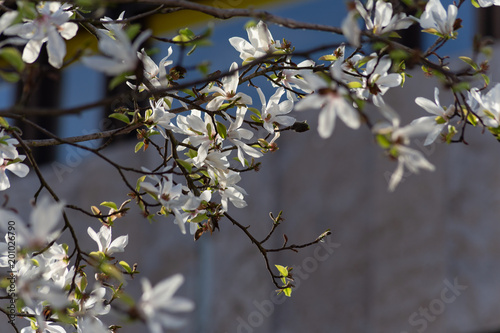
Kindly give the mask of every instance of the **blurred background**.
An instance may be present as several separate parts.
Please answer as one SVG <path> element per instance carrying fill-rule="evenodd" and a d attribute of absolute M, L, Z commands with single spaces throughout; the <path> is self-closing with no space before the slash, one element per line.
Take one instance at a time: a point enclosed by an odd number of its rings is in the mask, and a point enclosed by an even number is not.
<path fill-rule="evenodd" d="M 422 141 L 415 140 L 416 147 L 436 166 L 436 171 L 407 175 L 393 194 L 387 191 L 387 181 L 397 165 L 385 157 L 366 127 L 353 132 L 338 121 L 332 138 L 321 140 L 316 131 L 317 113 L 293 115 L 311 124 L 311 132 L 282 135 L 278 151 L 263 157 L 261 171 L 244 176 L 241 185 L 248 192 L 246 208 L 238 210 L 231 205 L 230 213 L 255 234 L 265 237 L 272 223 L 268 215 L 283 210 L 285 220 L 269 243 L 277 247 L 284 242 L 280 234 L 287 234 L 290 243 L 307 243 L 329 228 L 333 233 L 325 243 L 295 252 L 271 254 L 273 263 L 294 267 L 296 287 L 291 298 L 277 297 L 261 255 L 245 236 L 226 220 L 220 222 L 220 231 L 194 242 L 191 235 L 182 235 L 170 219 L 159 219 L 150 225 L 135 208 L 113 227 L 114 238 L 128 233 L 131 241 L 121 259 L 139 264 L 138 270 L 154 283 L 177 272 L 185 274 L 186 282 L 178 293 L 195 301 L 197 307 L 183 332 L 278 332 L 362 332 L 369 333 L 456 332 L 473 333 L 500 332 L 500 170 L 500 147 L 492 136 L 478 128 L 467 132 L 468 145 L 436 143 L 425 148 Z M 40 150 L 39 157 L 48 181 L 66 202 L 88 208 L 103 201 L 124 202 L 127 192 L 114 168 L 82 151 L 60 146 L 57 150 Z M 60 74 L 47 72 L 29 103 L 36 106 L 67 108 L 99 100 L 107 94 L 106 77 L 75 64 Z M 143 22 L 167 36 L 173 36 L 175 30 L 187 26 L 197 33 L 210 21 L 214 24 L 213 45 L 196 51 L 184 60 L 189 65 L 209 58 L 212 70 L 227 70 L 232 61 L 241 61 L 227 39 L 234 36 L 247 37 L 244 28 L 247 18 L 223 21 L 184 12 L 171 20 Z M 215 0 L 203 2 L 224 8 L 262 8 L 278 15 L 303 21 L 339 26 L 346 13 L 345 2 L 324 0 L 284 2 L 272 1 Z M 464 24 L 457 39 L 441 50 L 451 55 L 453 64 L 459 55 L 470 55 L 474 34 L 500 38 L 499 11 L 495 8 L 476 10 L 467 0 L 458 13 Z M 403 116 L 403 124 L 427 114 L 413 102 L 419 96 L 433 100 L 436 79 L 425 77 L 417 68 L 403 88 L 393 88 L 384 99 Z M 109 128 L 106 108 L 97 108 L 80 114 L 59 118 L 39 118 L 44 126 L 63 137 L 81 135 Z M 269 23 L 274 39 L 289 39 L 298 51 L 343 40 L 334 34 L 289 30 Z M 155 154 L 151 150 L 135 154 L 127 140 L 115 143 L 106 150 L 114 161 L 135 167 L 156 165 Z M 21 211 L 38 188 L 38 180 L 31 172 L 27 179 L 11 179 L 12 187 L 6 192 Z M 98 222 L 71 211 L 70 217 L 81 236 L 83 248 L 94 250 L 95 244 L 86 233 L 87 227 L 99 228 Z M 0 108 L 7 108 L 14 103 L 18 88 L 3 82 L 0 86 Z M 404 38 L 411 45 L 425 49 L 435 40 L 414 29 Z M 491 60 L 492 83 L 499 81 L 498 59 Z M 141 293 L 138 281 L 129 281 L 129 291 L 137 298 Z M 165 56 L 168 45 L 158 43 L 155 61 Z M 442 105 L 449 105 L 453 100 L 443 90 L 440 96 Z M 134 332 L 142 330 L 143 325 L 134 325 L 119 332 Z M 177 61 L 180 51 L 175 48 L 171 60 Z M 126 8 L 126 16 L 134 9 Z M 114 107 L 125 101 L 115 101 Z"/>

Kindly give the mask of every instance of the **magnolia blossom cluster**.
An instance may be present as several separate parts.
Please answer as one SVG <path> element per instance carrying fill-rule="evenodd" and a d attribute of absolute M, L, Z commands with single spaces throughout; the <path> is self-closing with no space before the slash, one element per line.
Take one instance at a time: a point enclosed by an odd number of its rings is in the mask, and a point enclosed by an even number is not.
<path fill-rule="evenodd" d="M 350 129 L 369 128 L 377 143 L 397 165 L 389 180 L 389 190 L 393 191 L 402 180 L 406 170 L 412 173 L 435 168 L 421 152 L 411 147 L 413 138 L 423 137 L 427 146 L 440 139 L 449 143 L 463 124 L 487 127 L 496 137 L 500 137 L 500 84 L 490 89 L 467 87 L 447 106 L 441 105 L 439 88 L 435 88 L 433 101 L 425 96 L 415 98 L 415 103 L 428 113 L 403 126 L 400 117 L 384 100 L 384 94 L 404 84 L 405 72 L 404 62 L 387 52 L 366 52 L 361 46 L 366 42 L 397 36 L 397 31 L 416 25 L 444 42 L 456 38 L 460 24 L 457 18 L 459 5 L 453 4 L 445 8 L 439 0 L 428 0 L 418 18 L 395 11 L 389 1 L 356 0 L 340 26 L 348 44 L 333 46 L 334 51 L 317 59 L 297 59 L 289 41 L 276 41 L 263 21 L 247 28 L 247 39 L 233 36 L 228 42 L 239 54 L 241 64 L 233 61 L 221 76 L 214 72 L 203 84 L 193 84 L 190 90 L 180 88 L 185 69 L 174 65 L 172 46 L 157 64 L 142 46 L 152 35 L 152 30 L 134 31 L 124 21 L 124 11 L 116 20 L 105 16 L 91 31 L 98 41 L 98 53 L 87 51 L 80 58 L 85 65 L 128 85 L 133 95 L 147 94 L 149 104 L 139 106 L 140 101 L 134 100 L 137 110 L 118 110 L 112 116 L 139 130 L 135 154 L 154 145 L 160 156 L 156 167 L 146 166 L 134 171 L 141 174 L 129 200 L 120 207 L 110 201 L 102 205 L 112 208 L 107 215 L 92 207 L 99 228 L 88 227 L 86 235 L 96 243 L 95 251 L 87 253 L 75 242 L 74 247 L 60 243 L 62 233 L 72 229 L 62 202 L 53 202 L 47 197 L 40 196 L 27 224 L 12 209 L 0 209 L 1 221 L 16 221 L 16 225 L 0 224 L 0 228 L 5 234 L 5 243 L 0 241 L 0 264 L 10 283 L 6 293 L 16 297 L 15 311 L 29 322 L 22 332 L 110 332 L 106 319 L 117 299 L 126 299 L 119 309 L 130 318 L 143 321 L 153 333 L 180 326 L 186 322 L 176 314 L 193 310 L 193 302 L 173 295 L 184 280 L 179 273 L 153 286 L 145 277 L 141 280 L 143 291 L 141 298 L 135 302 L 124 296 L 125 278 L 138 273 L 125 262 L 116 260 L 114 256 L 125 251 L 129 235 L 112 238 L 113 221 L 123 215 L 129 202 L 135 201 L 148 219 L 171 218 L 183 234 L 192 233 L 197 240 L 204 232 L 217 230 L 219 220 L 232 209 L 245 207 L 247 192 L 239 185 L 244 171 L 258 170 L 260 163 L 256 160 L 277 149 L 281 132 L 291 130 L 299 132 L 307 130 L 307 124 L 297 121 L 296 116 L 314 112 L 318 114 L 318 135 L 324 139 L 332 137 L 339 118 Z M 21 59 L 26 63 L 35 63 L 43 46 L 47 49 L 49 65 L 62 69 L 66 59 L 66 40 L 73 38 L 79 29 L 74 17 L 81 14 L 77 6 L 55 2 L 37 3 L 18 2 L 16 10 L 7 11 L 0 18 L 0 33 L 5 37 L 0 46 L 12 45 L 23 46 Z M 11 187 L 5 170 L 23 178 L 29 171 L 17 149 L 21 142 L 11 137 L 16 130 L 0 117 L 0 191 Z M 463 58 L 475 72 L 469 76 L 484 74 L 482 69 L 469 58 Z M 197 38 L 186 33 L 180 39 L 184 44 L 195 43 Z M 499 5 L 498 1 L 477 0 L 477 6 Z M 265 77 L 266 82 L 257 87 L 258 76 Z M 370 104 L 375 111 L 367 110 Z"/>
<path fill-rule="evenodd" d="M 118 267 L 114 262 L 116 253 L 124 252 L 128 242 L 128 235 L 118 237 L 112 241 L 112 229 L 110 225 L 102 225 L 97 232 L 88 226 L 87 235 L 98 244 L 95 251 L 80 259 L 97 269 L 95 275 L 90 276 L 79 267 L 69 264 L 76 253 L 67 245 L 57 243 L 60 233 L 64 202 L 51 202 L 48 197 L 42 197 L 32 211 L 29 223 L 24 222 L 22 218 L 10 210 L 0 209 L 0 216 L 9 221 L 15 221 L 15 224 L 0 224 L 1 231 L 5 233 L 5 242 L 0 242 L 0 267 L 6 269 L 9 285 L 6 289 L 12 300 L 15 309 L 24 314 L 29 326 L 22 329 L 21 332 L 74 332 L 74 328 L 78 327 L 78 332 L 93 333 L 107 333 L 111 332 L 103 317 L 110 313 L 112 299 L 119 297 L 120 289 L 119 285 L 125 284 L 123 269 L 127 264 L 122 261 Z M 186 312 L 193 310 L 193 303 L 186 299 L 172 296 L 183 282 L 182 275 L 174 275 L 153 287 L 147 278 L 142 279 L 143 295 L 129 310 L 148 325 L 152 332 L 161 332 L 163 328 L 176 328 L 183 324 L 185 320 L 172 314 Z"/>

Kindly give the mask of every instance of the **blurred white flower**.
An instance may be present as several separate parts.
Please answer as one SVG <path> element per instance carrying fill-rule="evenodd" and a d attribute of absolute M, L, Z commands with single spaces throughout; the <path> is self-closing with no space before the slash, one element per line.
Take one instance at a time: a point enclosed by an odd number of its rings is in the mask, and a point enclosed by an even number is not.
<path fill-rule="evenodd" d="M 27 247 L 31 249 L 41 249 L 56 238 L 59 232 L 54 230 L 56 227 L 62 216 L 64 204 L 63 202 L 50 202 L 49 196 L 43 196 L 38 201 L 31 213 L 29 225 L 23 221 L 21 217 L 9 210 L 0 209 L 0 215 L 3 221 L 16 221 L 16 243 L 22 247 Z M 6 232 L 8 227 L 6 223 L 0 224 L 0 229 Z"/>
<path fill-rule="evenodd" d="M 72 6 L 68 4 L 61 5 L 59 2 L 42 2 L 36 6 L 39 16 L 33 20 L 28 20 L 26 23 L 16 24 L 4 30 L 4 34 L 9 35 L 15 35 L 28 40 L 23 52 L 22 59 L 27 63 L 32 63 L 38 58 L 42 45 L 47 41 L 47 50 L 49 58 L 49 63 L 56 68 L 61 68 L 63 63 L 63 59 L 66 54 L 66 47 L 64 39 L 68 40 L 72 38 L 76 35 L 78 28 L 78 24 L 68 21 L 73 14 L 71 10 Z"/>
<path fill-rule="evenodd" d="M 98 55 L 94 56 L 83 57 L 82 62 L 89 67 L 96 70 L 111 76 L 117 75 L 136 70 L 139 59 L 138 52 L 139 48 L 151 35 L 151 30 L 145 30 L 138 35 L 132 44 L 123 28 L 123 25 L 114 23 L 107 23 L 103 25 L 109 30 L 98 30 L 99 43 L 98 44 L 99 49 L 105 56 Z M 120 16 L 123 17 L 123 12 Z M 106 23 L 108 20 L 104 20 Z"/>
<path fill-rule="evenodd" d="M 141 298 L 137 305 L 137 309 L 146 323 L 151 333 L 163 333 L 163 328 L 168 329 L 172 328 L 176 329 L 185 325 L 186 321 L 172 314 L 191 312 L 194 308 L 194 303 L 187 299 L 180 297 L 173 297 L 174 294 L 184 281 L 184 276 L 177 274 L 160 282 L 153 288 L 149 280 L 145 279 L 141 280 L 143 291 Z"/>
<path fill-rule="evenodd" d="M 334 81 L 328 82 L 314 74 L 304 75 L 304 79 L 315 93 L 308 95 L 299 101 L 295 106 L 295 111 L 314 110 L 320 110 L 318 125 L 318 133 L 322 138 L 326 138 L 330 137 L 334 129 L 337 116 L 349 127 L 353 129 L 359 128 L 360 124 L 360 117 L 356 109 L 343 96 L 348 95 L 348 91 L 342 86 L 337 85 Z M 331 74 L 333 75 L 333 67 L 330 67 Z"/>

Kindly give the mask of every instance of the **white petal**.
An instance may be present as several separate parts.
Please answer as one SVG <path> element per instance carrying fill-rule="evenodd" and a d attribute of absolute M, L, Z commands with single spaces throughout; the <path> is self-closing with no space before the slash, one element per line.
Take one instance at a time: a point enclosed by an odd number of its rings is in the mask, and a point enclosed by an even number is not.
<path fill-rule="evenodd" d="M 333 131 L 335 125 L 335 121 L 336 115 L 335 116 L 334 106 L 332 103 L 328 103 L 321 111 L 319 115 L 318 124 L 318 131 L 319 135 L 323 138 L 329 138 Z"/>
<path fill-rule="evenodd" d="M 108 248 L 107 253 L 110 254 L 118 252 L 123 252 L 128 243 L 128 235 L 124 235 L 117 238 L 113 241 L 111 243 L 109 247 Z"/>
<path fill-rule="evenodd" d="M 344 100 L 340 103 L 336 103 L 336 112 L 340 119 L 349 127 L 353 129 L 356 129 L 360 127 L 360 117 L 357 111 L 351 106 L 349 104 L 347 101 Z"/>
<path fill-rule="evenodd" d="M 46 41 L 44 40 L 35 40 L 31 39 L 26 45 L 23 51 L 22 59 L 27 63 L 32 63 L 38 58 L 42 44 Z"/>
<path fill-rule="evenodd" d="M 63 59 L 66 53 L 66 46 L 63 38 L 61 37 L 52 25 L 48 30 L 48 34 L 47 49 L 49 57 L 49 62 L 53 67 L 58 68 L 62 68 Z"/>

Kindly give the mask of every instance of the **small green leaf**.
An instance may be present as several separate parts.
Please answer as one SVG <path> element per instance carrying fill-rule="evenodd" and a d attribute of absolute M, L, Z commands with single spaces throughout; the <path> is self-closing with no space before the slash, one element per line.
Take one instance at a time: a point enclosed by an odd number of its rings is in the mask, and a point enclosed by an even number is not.
<path fill-rule="evenodd" d="M 81 277 L 80 288 L 80 289 L 82 292 L 85 291 L 86 288 L 88 284 L 88 281 L 86 275 L 84 275 Z"/>
<path fill-rule="evenodd" d="M 346 85 L 351 89 L 362 88 L 363 86 L 361 82 L 357 81 L 352 81 L 354 82 L 350 82 Z"/>
<path fill-rule="evenodd" d="M 330 61 L 332 62 L 337 60 L 338 58 L 335 56 L 331 54 L 327 55 L 325 55 L 320 57 L 319 60 Z"/>
<path fill-rule="evenodd" d="M 119 263 L 124 269 L 127 273 L 132 273 L 132 269 L 127 262 L 123 261 L 120 261 Z"/>
<path fill-rule="evenodd" d="M 471 0 L 472 5 L 477 8 L 480 8 L 480 6 L 478 2 L 476 1 L 478 0 Z"/>
<path fill-rule="evenodd" d="M 119 210 L 118 209 L 117 205 L 113 202 L 106 201 L 104 202 L 103 202 L 99 205 L 104 206 L 115 210 Z"/>
<path fill-rule="evenodd" d="M 451 141 L 454 135 L 458 132 L 454 126 L 452 125 L 448 125 L 448 133 L 445 137 L 445 139 L 448 144 L 452 142 Z"/>
<path fill-rule="evenodd" d="M 195 218 L 191 219 L 190 222 L 195 223 L 200 223 L 208 219 L 207 215 L 205 214 L 198 214 Z"/>
<path fill-rule="evenodd" d="M 485 74 L 481 74 L 481 75 L 483 78 L 485 82 L 485 85 L 489 85 L 490 84 L 490 80 L 489 76 L 488 76 Z"/>
<path fill-rule="evenodd" d="M 290 288 L 287 288 L 283 289 L 283 293 L 286 295 L 284 296 L 291 297 L 292 289 L 293 288 L 288 287 Z"/>
<path fill-rule="evenodd" d="M 122 292 L 117 295 L 119 295 L 117 298 L 128 306 L 131 307 L 133 307 L 135 304 L 135 300 L 129 295 Z"/>
<path fill-rule="evenodd" d="M 376 140 L 380 147 L 381 147 L 384 149 L 388 149 L 391 145 L 391 141 L 384 135 L 378 134 L 380 135 L 376 135 Z"/>
<path fill-rule="evenodd" d="M 262 122 L 261 117 L 257 117 L 257 116 L 252 114 L 251 116 L 250 114 L 250 118 L 255 122 L 262 123 L 263 121 Z"/>
<path fill-rule="evenodd" d="M 6 61 L 14 68 L 19 72 L 22 72 L 25 67 L 25 64 L 23 60 L 22 61 L 22 56 L 19 50 L 15 48 L 11 47 L 7 47 L 0 49 L 0 57 L 4 59 Z"/>
<path fill-rule="evenodd" d="M 179 33 L 182 35 L 188 38 L 193 39 L 196 37 L 194 33 L 188 28 L 183 28 L 185 29 L 181 29 L 180 28 Z"/>
<path fill-rule="evenodd" d="M 141 184 L 145 179 L 146 177 L 146 175 L 143 176 L 138 178 L 136 185 L 136 191 L 139 191 Z"/>
<path fill-rule="evenodd" d="M 135 146 L 135 149 L 134 150 L 136 154 L 144 145 L 144 141 L 142 141 L 138 142 Z"/>
<path fill-rule="evenodd" d="M 196 96 L 194 92 L 192 90 L 188 89 L 181 89 L 181 91 L 190 96 L 194 98 L 196 98 Z"/>
<path fill-rule="evenodd" d="M 110 82 L 108 86 L 109 90 L 113 90 L 115 88 L 119 85 L 127 81 L 128 77 L 132 75 L 130 72 L 126 72 L 128 73 L 123 73 L 113 78 Z"/>
<path fill-rule="evenodd" d="M 100 270 L 105 274 L 121 282 L 125 281 L 124 280 L 122 273 L 118 269 L 117 267 L 111 264 L 107 263 L 102 263 L 99 267 Z"/>
<path fill-rule="evenodd" d="M 4 119 L 6 118 L 0 117 L 0 126 L 4 128 L 8 128 L 10 127 L 9 123 Z"/>
<path fill-rule="evenodd" d="M 276 267 L 279 271 L 281 276 L 283 277 L 287 277 L 288 275 L 288 268 L 284 266 L 279 265 L 275 265 Z"/>
<path fill-rule="evenodd" d="M 130 122 L 129 118 L 125 115 L 121 113 L 114 113 L 110 115 L 109 114 L 109 118 L 113 118 L 121 121 L 127 124 L 130 124 Z"/>
<path fill-rule="evenodd" d="M 460 92 L 466 90 L 470 90 L 470 84 L 467 82 L 460 82 L 458 83 L 453 85 L 452 87 L 452 91 L 455 92 Z"/>
<path fill-rule="evenodd" d="M 253 27 L 257 26 L 258 22 L 255 20 L 251 20 L 247 22 L 246 23 L 244 26 L 245 30 L 246 30 Z"/>
<path fill-rule="evenodd" d="M 472 113 L 468 113 L 467 116 L 467 120 L 475 127 L 477 125 L 478 121 L 477 117 L 473 114 Z"/>
<path fill-rule="evenodd" d="M 197 47 L 196 43 L 194 46 L 193 44 L 193 46 L 190 50 L 189 52 L 188 50 L 187 56 L 191 55 L 196 49 Z"/>
<path fill-rule="evenodd" d="M 479 67 L 471 58 L 463 56 L 459 56 L 459 60 L 460 59 L 469 65 L 475 70 L 479 70 Z"/>
<path fill-rule="evenodd" d="M 257 109 L 253 107 L 248 107 L 248 110 L 260 117 L 261 117 L 261 114 L 260 110 Z"/>
<path fill-rule="evenodd" d="M 206 126 L 208 137 L 211 138 L 212 136 L 212 125 L 209 123 L 208 122 Z"/>
<path fill-rule="evenodd" d="M 443 124 L 447 122 L 442 116 L 437 116 L 435 119 L 436 123 L 439 124 Z"/>
<path fill-rule="evenodd" d="M 197 155 L 197 151 L 192 149 L 191 149 L 186 153 L 185 154 L 187 157 L 192 159 L 196 157 Z"/>
<path fill-rule="evenodd" d="M 216 123 L 217 127 L 217 130 L 220 136 L 224 139 L 226 139 L 227 134 L 227 130 L 224 124 L 221 123 L 217 121 Z"/>
<path fill-rule="evenodd" d="M 138 34 L 141 30 L 141 25 L 139 24 L 132 24 L 126 28 L 126 33 L 130 40 L 133 40 Z"/>
<path fill-rule="evenodd" d="M 202 75 L 207 76 L 210 70 L 210 63 L 206 61 L 202 61 L 204 62 L 199 63 L 196 67 L 198 71 L 200 71 Z"/>
<path fill-rule="evenodd" d="M 20 75 L 16 72 L 10 72 L 0 71 L 0 77 L 6 81 L 10 83 L 17 83 L 20 79 Z"/>
<path fill-rule="evenodd" d="M 181 159 L 176 159 L 176 162 L 181 166 L 189 173 L 193 172 L 192 171 L 192 164 Z"/>

